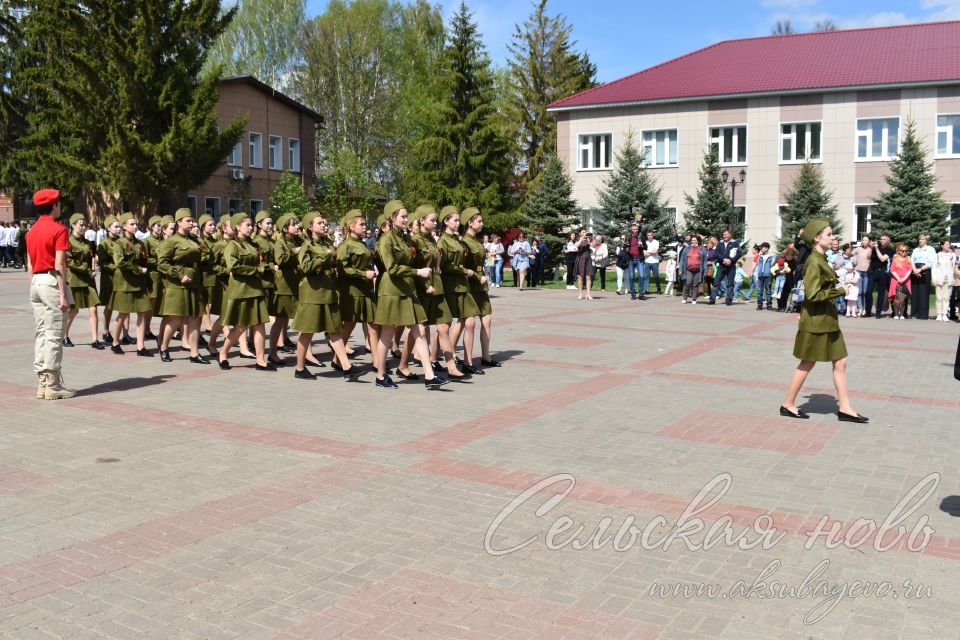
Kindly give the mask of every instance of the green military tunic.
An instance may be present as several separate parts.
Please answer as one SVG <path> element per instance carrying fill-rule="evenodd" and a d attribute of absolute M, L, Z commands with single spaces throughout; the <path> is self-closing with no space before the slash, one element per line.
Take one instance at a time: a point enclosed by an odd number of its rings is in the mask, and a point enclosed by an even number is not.
<path fill-rule="evenodd" d="M 427 317 L 419 299 L 415 283 L 417 269 L 415 266 L 417 250 L 413 242 L 395 229 L 383 234 L 377 248 L 377 253 L 385 268 L 379 285 L 375 316 L 375 323 L 380 325 L 399 326 L 410 326 L 423 323 Z"/>
<path fill-rule="evenodd" d="M 151 283 L 150 298 L 155 300 L 159 300 L 162 286 L 162 277 L 158 269 L 158 257 L 161 245 L 165 241 L 151 233 L 142 241 L 147 251 L 147 266 Z M 155 304 L 155 311 L 159 308 L 159 304 Z"/>
<path fill-rule="evenodd" d="M 200 268 L 202 276 L 202 302 L 205 304 L 211 304 L 211 312 L 214 312 L 212 302 L 215 295 L 214 291 L 217 287 L 217 279 L 219 271 L 219 258 L 218 254 L 214 252 L 214 247 L 218 240 L 215 236 L 202 235 L 200 241 L 201 258 L 200 261 Z"/>
<path fill-rule="evenodd" d="M 338 282 L 336 277 L 337 267 L 337 253 L 331 242 L 324 240 L 308 240 L 301 246 L 298 258 L 299 268 L 302 274 L 298 289 L 299 295 L 297 312 L 292 327 L 302 333 L 310 334 L 322 332 L 333 333 L 340 331 L 343 325 L 339 304 Z"/>
<path fill-rule="evenodd" d="M 113 258 L 113 248 L 117 241 L 108 235 L 101 240 L 96 249 L 97 255 L 98 265 L 100 272 L 100 282 L 99 297 L 101 302 L 109 309 L 113 286 L 113 280 L 116 267 Z"/>
<path fill-rule="evenodd" d="M 226 243 L 223 252 L 223 261 L 225 272 L 230 274 L 225 294 L 224 311 L 221 318 L 222 324 L 234 326 L 248 326 L 266 323 L 270 319 L 262 283 L 264 268 L 261 262 L 261 255 L 251 241 L 231 240 Z"/>
<path fill-rule="evenodd" d="M 275 280 L 274 243 L 273 239 L 258 233 L 251 239 L 260 255 L 262 263 L 264 268 L 261 276 L 262 282 L 262 286 L 268 309 L 270 315 L 276 316 L 276 285 Z"/>
<path fill-rule="evenodd" d="M 150 290 L 150 278 L 146 272 L 148 256 L 144 244 L 135 238 L 124 237 L 118 240 L 113 244 L 112 255 L 115 266 L 112 292 L 109 307 L 114 310 L 121 313 L 144 313 L 152 310 L 149 296 Z"/>
<path fill-rule="evenodd" d="M 96 250 L 94 243 L 71 234 L 69 238 L 70 246 L 67 256 L 68 260 L 68 285 L 71 289 L 74 301 L 70 308 L 82 309 L 93 308 L 100 304 L 100 300 L 97 294 L 96 285 L 92 265 Z"/>
<path fill-rule="evenodd" d="M 474 271 L 474 275 L 468 278 L 469 293 L 473 298 L 480 312 L 480 316 L 492 315 L 492 308 L 488 292 L 488 284 L 480 282 L 484 272 L 484 264 L 486 257 L 486 251 L 482 243 L 474 236 L 469 233 L 465 233 L 461 239 L 469 255 L 465 256 L 465 266 Z"/>
<path fill-rule="evenodd" d="M 835 299 L 846 294 L 844 289 L 837 286 L 837 275 L 830 267 L 824 254 L 814 250 L 805 263 L 803 280 L 805 296 L 793 352 L 798 359 L 825 362 L 833 362 L 844 358 L 848 355 L 840 328 Z"/>
<path fill-rule="evenodd" d="M 428 267 L 432 269 L 431 277 L 424 279 L 416 278 L 417 290 L 427 318 L 425 325 L 450 324 L 452 320 L 452 315 L 444 294 L 443 280 L 440 271 L 441 254 L 436 242 L 430 233 L 422 232 L 414 235 L 413 240 L 417 248 L 417 267 Z M 434 289 L 433 293 L 427 293 L 427 289 L 431 287 Z"/>
<path fill-rule="evenodd" d="M 275 294 L 275 304 L 274 315 L 279 318 L 295 318 L 297 310 L 299 286 L 301 275 L 299 268 L 299 256 L 300 246 L 287 239 L 283 234 L 279 234 L 274 244 L 274 252 L 273 261 L 279 268 L 274 272 Z"/>
<path fill-rule="evenodd" d="M 448 307 L 452 316 L 462 320 L 471 317 L 480 315 L 480 310 L 473 296 L 469 295 L 469 286 L 466 271 L 469 267 L 465 263 L 468 252 L 460 240 L 451 234 L 444 233 L 438 241 L 438 246 L 441 252 L 441 277 Z"/>
<path fill-rule="evenodd" d="M 210 305 L 210 314 L 218 316 L 222 316 L 225 310 L 226 292 L 229 282 L 229 274 L 226 270 L 223 254 L 225 248 L 229 240 L 224 238 L 220 238 L 211 245 L 211 255 L 212 269 L 216 276 L 215 280 L 215 284 L 210 293 L 209 303 Z"/>
<path fill-rule="evenodd" d="M 158 268 L 163 280 L 158 303 L 159 316 L 185 316 L 198 317 L 203 315 L 202 293 L 203 281 L 200 269 L 201 249 L 198 242 L 177 232 L 164 241 L 160 246 L 157 258 Z M 181 281 L 183 277 L 190 277 L 190 282 L 185 284 Z"/>
<path fill-rule="evenodd" d="M 339 280 L 340 288 L 340 310 L 344 322 L 362 322 L 373 323 L 375 319 L 375 300 L 374 281 L 366 277 L 366 272 L 371 269 L 371 261 L 370 252 L 364 244 L 349 234 L 337 249 L 337 259 L 339 263 L 341 275 Z"/>

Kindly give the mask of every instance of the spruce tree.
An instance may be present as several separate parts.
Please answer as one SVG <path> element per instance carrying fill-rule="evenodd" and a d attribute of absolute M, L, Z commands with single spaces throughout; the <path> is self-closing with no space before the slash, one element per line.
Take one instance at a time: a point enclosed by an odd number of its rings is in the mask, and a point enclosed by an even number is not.
<path fill-rule="evenodd" d="M 280 180 L 270 195 L 270 209 L 275 220 L 280 215 L 289 213 L 295 215 L 299 218 L 310 210 L 311 203 L 297 175 L 291 172 L 284 172 Z"/>
<path fill-rule="evenodd" d="M 620 149 L 616 152 L 611 173 L 605 179 L 602 187 L 597 190 L 597 196 L 603 219 L 597 226 L 605 237 L 615 237 L 626 232 L 639 213 L 643 216 L 641 225 L 644 230 L 653 230 L 656 238 L 662 241 L 673 237 L 673 221 L 664 209 L 661 197 L 661 187 L 644 163 L 644 154 L 637 145 L 634 131 L 630 128 Z"/>
<path fill-rule="evenodd" d="M 804 162 L 790 189 L 783 197 L 787 206 L 781 225 L 781 234 L 777 241 L 777 250 L 783 250 L 789 242 L 794 241 L 799 230 L 811 219 L 817 217 L 825 217 L 829 219 L 835 236 L 842 237 L 843 225 L 838 215 L 837 207 L 832 201 L 833 193 L 827 189 L 821 170 L 809 162 Z"/>
<path fill-rule="evenodd" d="M 573 190 L 573 181 L 566 172 L 563 163 L 554 155 L 547 160 L 539 180 L 531 191 L 523 208 L 523 225 L 529 230 L 540 234 L 547 243 L 552 253 L 548 258 L 548 265 L 552 265 L 562 253 L 560 249 L 566 241 L 563 229 L 579 222 L 578 205 L 572 194 Z"/>
<path fill-rule="evenodd" d="M 889 235 L 894 242 L 904 242 L 914 246 L 921 234 L 930 236 L 934 245 L 946 236 L 950 206 L 942 197 L 942 193 L 934 190 L 936 178 L 932 163 L 928 161 L 925 146 L 917 133 L 915 124 L 911 119 L 907 124 L 900 154 L 889 163 L 891 173 L 884 178 L 891 189 L 876 196 L 872 219 L 872 227 L 875 232 Z"/>
<path fill-rule="evenodd" d="M 694 233 L 702 237 L 717 236 L 725 229 L 729 229 L 734 239 L 744 240 L 744 225 L 732 219 L 733 207 L 722 177 L 716 147 L 710 147 L 706 152 L 699 172 L 700 184 L 695 198 L 685 193 L 685 199 L 689 209 L 685 215 L 684 229 L 686 233 Z"/>

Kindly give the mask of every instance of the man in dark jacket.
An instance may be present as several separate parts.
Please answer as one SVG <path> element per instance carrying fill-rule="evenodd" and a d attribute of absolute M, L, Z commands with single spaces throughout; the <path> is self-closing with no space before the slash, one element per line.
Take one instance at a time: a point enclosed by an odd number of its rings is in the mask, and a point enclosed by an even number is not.
<path fill-rule="evenodd" d="M 715 304 L 716 298 L 720 290 L 721 282 L 726 282 L 726 306 L 732 306 L 734 281 L 737 262 L 740 256 L 740 246 L 738 241 L 732 239 L 731 231 L 725 229 L 722 234 L 722 241 L 716 246 L 716 254 L 720 260 L 720 265 L 714 280 L 713 288 L 710 293 L 709 304 Z"/>

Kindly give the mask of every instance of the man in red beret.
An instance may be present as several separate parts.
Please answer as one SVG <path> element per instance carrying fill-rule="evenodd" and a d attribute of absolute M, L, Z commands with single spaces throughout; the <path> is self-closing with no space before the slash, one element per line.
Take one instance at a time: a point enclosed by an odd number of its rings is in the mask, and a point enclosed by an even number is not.
<path fill-rule="evenodd" d="M 39 379 L 37 398 L 48 400 L 71 398 L 75 396 L 75 391 L 64 387 L 61 374 L 62 352 L 62 341 L 67 314 L 72 297 L 66 283 L 67 267 L 67 252 L 70 248 L 67 228 L 55 221 L 60 217 L 60 193 L 54 189 L 44 189 L 34 193 L 33 202 L 37 220 L 26 236 L 28 268 L 31 275 L 30 300 L 35 320 L 35 352 L 34 367 Z"/>

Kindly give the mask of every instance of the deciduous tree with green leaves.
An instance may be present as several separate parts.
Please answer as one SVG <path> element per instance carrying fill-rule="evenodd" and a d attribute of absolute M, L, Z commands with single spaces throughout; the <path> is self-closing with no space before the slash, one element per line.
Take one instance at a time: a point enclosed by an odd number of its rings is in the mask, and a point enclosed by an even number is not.
<path fill-rule="evenodd" d="M 626 233 L 638 214 L 643 216 L 642 225 L 644 229 L 654 231 L 655 237 L 663 241 L 674 236 L 673 221 L 664 209 L 660 185 L 645 164 L 643 151 L 637 146 L 635 131 L 629 129 L 622 145 L 615 154 L 612 170 L 596 193 L 604 219 L 598 225 L 603 236 L 614 237 Z"/>
<path fill-rule="evenodd" d="M 291 172 L 284 172 L 270 195 L 270 209 L 274 219 L 284 214 L 294 214 L 299 218 L 310 210 L 311 206 L 310 200 L 301 184 L 299 176 Z"/>
<path fill-rule="evenodd" d="M 703 162 L 699 171 L 700 184 L 695 197 L 685 194 L 685 199 L 689 209 L 685 215 L 684 227 L 685 233 L 694 233 L 702 237 L 717 236 L 725 229 L 730 229 L 733 238 L 744 241 L 744 225 L 732 219 L 733 209 L 730 197 L 727 193 L 727 187 L 723 180 L 716 148 L 711 146 L 705 153 Z"/>
<path fill-rule="evenodd" d="M 555 155 L 548 158 L 540 178 L 529 194 L 523 209 L 522 225 L 530 231 L 539 233 L 546 241 L 553 254 L 548 257 L 548 266 L 554 265 L 562 254 L 561 248 L 565 242 L 564 228 L 577 224 L 580 220 L 577 203 L 573 196 L 573 182 L 562 163 Z"/>
<path fill-rule="evenodd" d="M 787 244 L 794 241 L 799 230 L 812 218 L 825 217 L 829 219 L 835 236 L 842 237 L 843 225 L 838 215 L 837 205 L 833 203 L 833 193 L 828 189 L 819 167 L 806 161 L 801 167 L 791 187 L 784 195 L 784 200 L 787 206 L 781 222 L 781 234 L 776 243 L 778 250 L 783 250 Z"/>

